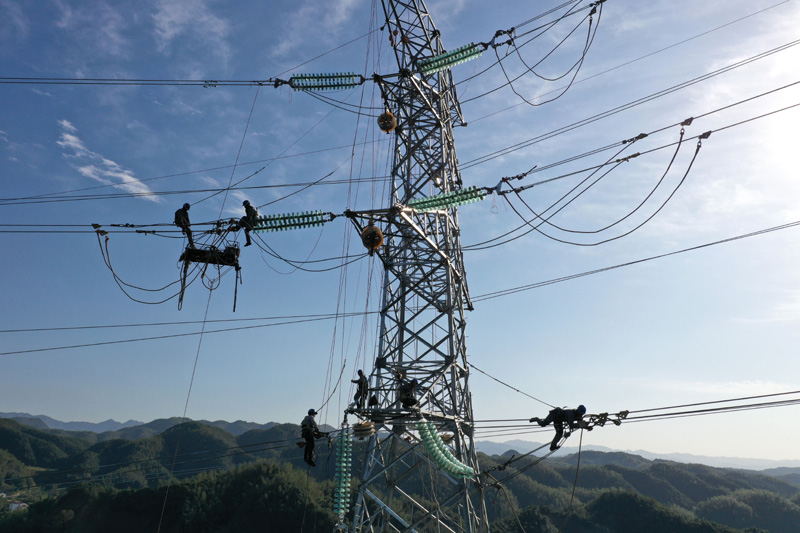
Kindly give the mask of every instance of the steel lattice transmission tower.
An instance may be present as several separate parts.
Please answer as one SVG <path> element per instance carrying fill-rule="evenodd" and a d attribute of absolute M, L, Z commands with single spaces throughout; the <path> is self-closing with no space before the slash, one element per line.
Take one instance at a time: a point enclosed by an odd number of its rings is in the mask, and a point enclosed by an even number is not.
<path fill-rule="evenodd" d="M 465 312 L 471 308 L 462 255 L 457 214 L 455 206 L 427 211 L 412 208 L 415 200 L 463 190 L 453 140 L 453 126 L 464 124 L 449 68 L 426 74 L 419 62 L 446 54 L 423 0 L 382 1 L 399 73 L 385 76 L 376 75 L 388 111 L 396 117 L 392 191 L 389 209 L 347 213 L 363 236 L 378 227 L 386 241 L 375 251 L 385 268 L 378 353 L 370 378 L 370 392 L 378 403 L 363 410 L 349 410 L 374 423 L 377 433 L 369 438 L 351 527 L 352 531 L 407 531 L 478 532 L 489 531 L 482 489 L 475 476 L 458 476 L 444 471 L 423 441 L 419 425 L 421 419 L 433 423 L 435 430 L 425 433 L 445 436 L 447 451 L 458 461 L 478 472 L 465 333 Z M 406 409 L 398 399 L 398 388 L 402 381 L 418 380 L 417 405 Z"/>

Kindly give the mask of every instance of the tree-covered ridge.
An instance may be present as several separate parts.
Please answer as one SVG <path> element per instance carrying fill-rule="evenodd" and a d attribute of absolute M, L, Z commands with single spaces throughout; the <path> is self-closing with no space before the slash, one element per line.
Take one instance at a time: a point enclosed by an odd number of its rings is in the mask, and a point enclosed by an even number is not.
<path fill-rule="evenodd" d="M 97 485 L 75 487 L 62 496 L 33 504 L 24 513 L 12 513 L 0 520 L 0 531 L 28 532 L 55 531 L 90 533 L 137 533 L 148 531 L 160 531 L 201 533 L 206 532 L 288 531 L 331 532 L 336 521 L 327 504 L 331 499 L 332 483 L 316 481 L 307 477 L 306 473 L 284 464 L 259 464 L 220 472 L 205 473 L 166 487 L 122 491 Z"/>

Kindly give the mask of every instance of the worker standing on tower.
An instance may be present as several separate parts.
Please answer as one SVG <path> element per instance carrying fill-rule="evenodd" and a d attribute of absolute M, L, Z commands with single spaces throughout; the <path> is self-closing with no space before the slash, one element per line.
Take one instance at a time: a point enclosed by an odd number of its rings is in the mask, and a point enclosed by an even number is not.
<path fill-rule="evenodd" d="M 314 418 L 317 413 L 313 408 L 308 410 L 307 416 L 303 420 L 301 423 L 301 436 L 305 439 L 304 456 L 304 461 L 312 467 L 316 466 L 316 465 L 313 459 L 313 454 L 315 447 L 315 438 L 319 437 L 321 434 Z"/>
<path fill-rule="evenodd" d="M 368 378 L 364 375 L 363 370 L 358 370 L 358 379 L 354 380 L 351 380 L 351 382 L 357 384 L 357 389 L 356 393 L 354 397 L 354 401 L 356 405 L 359 409 L 364 409 L 364 405 L 368 394 Z"/>
<path fill-rule="evenodd" d="M 184 203 L 182 207 L 175 212 L 174 224 L 178 227 L 182 229 L 182 233 L 187 236 L 189 247 L 194 248 L 193 236 L 190 227 L 190 221 L 188 212 L 190 208 L 190 203 Z"/>
<path fill-rule="evenodd" d="M 239 224 L 245 231 L 246 240 L 245 247 L 252 245 L 250 234 L 250 232 L 254 227 L 257 222 L 258 212 L 256 208 L 252 206 L 248 200 L 244 200 L 243 205 L 246 212 L 245 216 L 240 219 Z"/>
<path fill-rule="evenodd" d="M 565 425 L 570 429 L 575 429 L 580 428 L 589 430 L 593 429 L 583 420 L 583 416 L 586 412 L 586 407 L 580 404 L 577 409 L 568 409 L 556 408 L 550 411 L 547 417 L 543 420 L 537 417 L 530 418 L 529 423 L 537 422 L 542 428 L 548 425 L 552 422 L 554 426 L 556 433 L 550 445 L 550 450 L 554 451 L 559 448 L 558 442 L 562 439 Z"/>

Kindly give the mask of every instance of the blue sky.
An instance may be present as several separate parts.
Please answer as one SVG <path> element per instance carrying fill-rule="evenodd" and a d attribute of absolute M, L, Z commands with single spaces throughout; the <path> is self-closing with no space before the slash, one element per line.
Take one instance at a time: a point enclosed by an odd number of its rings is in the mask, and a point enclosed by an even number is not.
<path fill-rule="evenodd" d="M 343 110 L 287 87 L 138 85 L 0 84 L 0 236 L 4 248 L 1 353 L 197 332 L 197 324 L 25 332 L 8 330 L 209 321 L 206 330 L 273 323 L 263 318 L 372 312 L 379 301 L 381 269 L 373 258 L 323 272 L 306 272 L 252 247 L 244 249 L 236 313 L 231 273 L 210 293 L 197 282 L 187 289 L 182 311 L 174 299 L 158 306 L 132 302 L 115 285 L 90 224 L 169 224 L 181 203 L 190 202 L 193 223 L 242 216 L 241 200 L 249 198 L 264 214 L 387 207 L 386 180 L 390 164 L 390 137 L 377 130 L 374 117 L 383 104 L 372 82 L 328 96 L 345 103 Z M 586 245 L 627 233 L 657 211 L 687 172 L 700 134 L 711 130 L 681 186 L 651 220 L 629 235 L 595 246 L 568 245 L 533 232 L 497 247 L 464 251 L 472 297 L 683 250 L 800 220 L 797 143 L 798 107 L 769 114 L 800 102 L 796 24 L 800 10 L 794 1 L 662 2 L 608 1 L 576 81 L 558 100 L 530 106 L 509 88 L 497 66 L 471 79 L 496 61 L 493 50 L 453 70 L 467 126 L 454 131 L 464 185 L 493 186 L 502 178 L 540 167 L 516 186 L 545 182 L 520 193 L 527 206 L 541 213 L 589 175 L 584 170 L 612 158 L 613 150 L 545 167 L 650 132 L 618 157 L 643 154 L 620 165 L 552 219 L 549 236 Z M 552 405 L 586 404 L 590 412 L 634 410 L 800 389 L 800 289 L 798 229 L 789 228 L 492 299 L 479 300 L 467 318 L 469 358 L 477 367 Z M 395 73 L 381 6 L 352 0 L 251 3 L 206 0 L 117 2 L 0 0 L 0 71 L 4 78 L 256 80 L 319 72 Z M 323 403 L 344 364 L 345 384 L 360 367 L 370 373 L 378 322 L 373 315 L 279 325 L 199 336 L 0 355 L 0 410 L 45 414 L 61 420 L 150 419 L 184 414 L 192 419 L 299 422 L 307 408 Z M 799 460 L 797 406 L 603 428 L 585 436 L 584 443 L 623 449 Z M 444 0 L 427 4 L 447 48 L 491 40 L 496 30 L 517 27 L 518 35 L 556 16 L 522 24 L 560 2 L 504 3 Z M 127 231 L 111 233 L 108 245 L 114 270 L 125 282 L 154 289 L 176 281 L 182 240 Z M 340 217 L 320 228 L 261 235 L 279 256 L 300 261 L 355 256 L 363 251 L 351 225 Z M 549 408 L 473 372 L 471 380 L 476 420 L 521 418 L 544 414 Z M 481 243 L 519 227 L 522 221 L 501 196 L 458 209 L 464 246 Z M 503 62 L 512 79 L 552 50 L 584 16 L 575 15 L 523 47 Z M 536 71 L 545 78 L 561 77 L 581 56 L 588 26 L 585 22 Z M 528 73 L 512 84 L 515 91 L 534 104 L 556 97 L 572 76 L 550 83 Z M 352 391 L 336 389 L 322 420 L 336 426 Z M 74 194 L 122 196 L 47 202 L 18 199 L 88 189 Z M 199 190 L 224 187 L 250 176 L 242 188 L 209 199 Z M 737 67 L 652 99 L 646 97 L 741 62 Z M 645 200 L 664 174 L 664 182 L 635 214 L 607 230 L 590 234 L 623 217 Z M 671 167 L 681 121 L 696 116 Z M 314 271 L 342 265 L 336 260 L 303 264 Z M 596 116 L 601 117 L 552 137 L 544 135 Z M 544 432 L 502 437 L 546 440 Z M 605 117 L 600 115 L 641 99 L 648 100 Z M 153 302 L 168 291 L 136 295 Z M 329 185 L 298 187 L 328 176 Z M 522 214 L 526 205 L 509 197 Z"/>

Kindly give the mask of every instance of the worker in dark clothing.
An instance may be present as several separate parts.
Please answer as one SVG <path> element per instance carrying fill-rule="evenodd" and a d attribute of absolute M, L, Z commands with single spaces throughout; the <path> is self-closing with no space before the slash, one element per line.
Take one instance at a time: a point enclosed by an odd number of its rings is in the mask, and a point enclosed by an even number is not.
<path fill-rule="evenodd" d="M 398 397 L 403 407 L 407 409 L 417 405 L 416 390 L 418 382 L 415 378 L 410 381 L 403 381 L 398 390 Z"/>
<path fill-rule="evenodd" d="M 313 459 L 313 454 L 315 446 L 315 439 L 322 435 L 321 434 L 314 418 L 317 413 L 314 409 L 309 409 L 307 415 L 301 423 L 301 436 L 305 439 L 304 456 L 304 461 L 313 467 L 316 465 Z"/>
<path fill-rule="evenodd" d="M 357 389 L 356 393 L 354 397 L 354 401 L 359 409 L 364 409 L 364 405 L 366 401 L 368 394 L 368 379 L 364 374 L 362 370 L 358 370 L 358 379 L 354 380 L 351 380 L 351 382 L 357 384 Z"/>
<path fill-rule="evenodd" d="M 239 223 L 240 227 L 244 229 L 246 238 L 246 242 L 244 246 L 249 246 L 252 244 L 250 234 L 250 232 L 254 227 L 257 222 L 258 212 L 256 208 L 252 206 L 247 199 L 243 203 L 246 212 L 245 216 L 240 219 Z"/>
<path fill-rule="evenodd" d="M 185 203 L 182 207 L 175 212 L 174 224 L 178 227 L 182 229 L 182 233 L 186 235 L 190 247 L 194 248 L 193 236 L 190 227 L 190 221 L 188 212 L 190 208 L 190 203 Z"/>
<path fill-rule="evenodd" d="M 583 420 L 583 416 L 586 412 L 585 405 L 579 405 L 577 409 L 568 409 L 556 408 L 550 411 L 547 417 L 543 420 L 537 417 L 530 418 L 529 423 L 537 422 L 542 428 L 548 425 L 552 422 L 556 432 L 555 436 L 550 445 L 550 450 L 554 451 L 559 448 L 558 444 L 563 435 L 565 425 L 570 429 L 584 428 L 591 431 L 592 428 Z"/>

